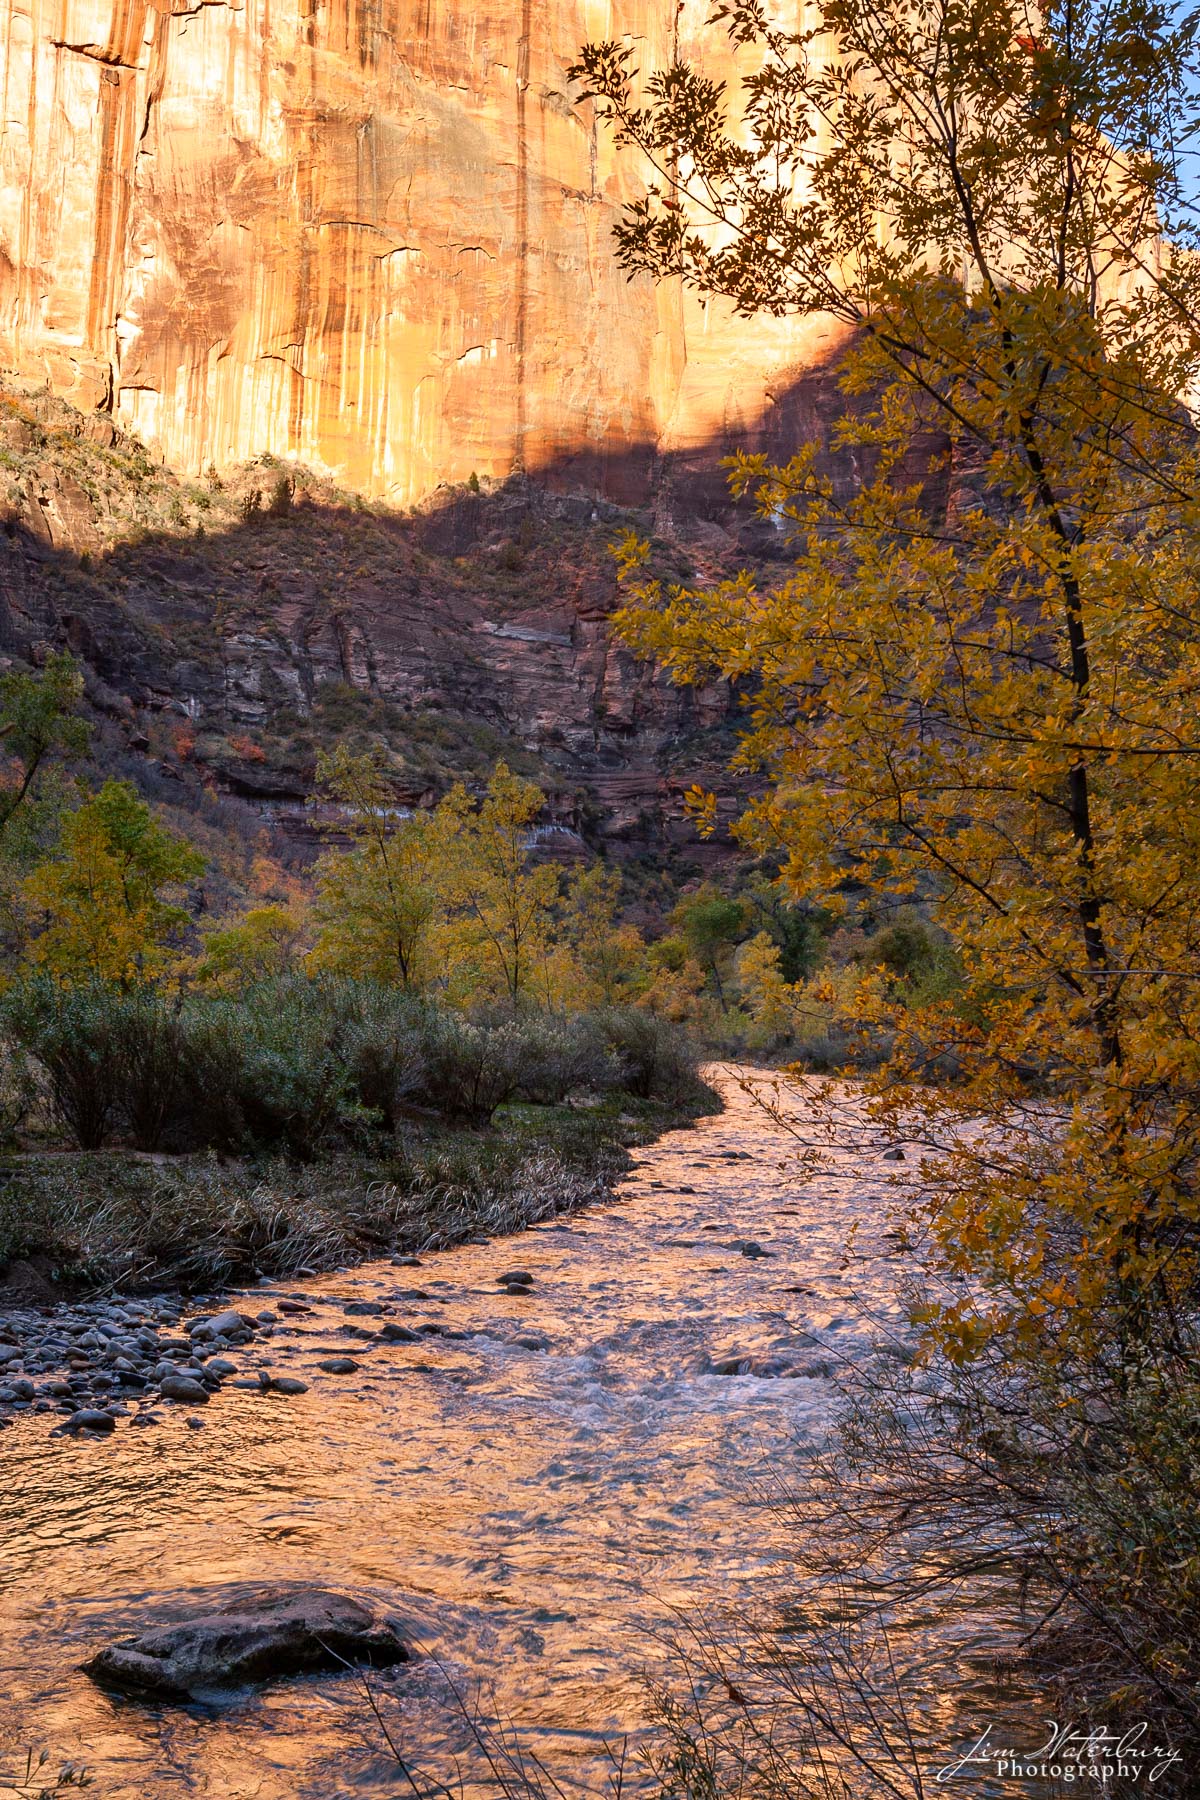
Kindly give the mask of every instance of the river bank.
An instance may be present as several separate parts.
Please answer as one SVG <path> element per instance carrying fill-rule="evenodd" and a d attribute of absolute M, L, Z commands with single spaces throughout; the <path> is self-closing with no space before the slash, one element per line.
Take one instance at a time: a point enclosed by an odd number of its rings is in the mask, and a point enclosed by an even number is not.
<path fill-rule="evenodd" d="M 283 1312 L 245 1300 L 238 1309 L 197 1291 L 197 1277 L 239 1276 L 265 1287 L 291 1275 L 307 1277 L 389 1253 L 396 1266 L 420 1266 L 420 1257 L 465 1242 L 486 1243 L 607 1200 L 630 1163 L 630 1149 L 689 1122 L 717 1098 L 699 1083 L 688 1101 L 670 1105 L 631 1098 L 587 1109 L 506 1106 L 486 1132 L 412 1133 L 388 1161 L 347 1158 L 306 1168 L 288 1164 L 216 1166 L 211 1160 L 78 1155 L 9 1165 L 3 1205 L 33 1222 L 32 1252 L 13 1261 L 0 1288 L 0 1430 L 23 1412 L 64 1415 L 58 1431 L 110 1433 L 123 1418 L 142 1426 L 159 1423 L 161 1405 L 205 1406 L 231 1376 L 280 1394 L 303 1392 L 304 1384 L 259 1362 L 252 1377 L 230 1355 L 252 1343 L 261 1352 L 302 1303 L 284 1300 Z M 381 1302 L 372 1309 L 382 1317 L 396 1309 Z"/>
<path fill-rule="evenodd" d="M 0 1740 L 8 1753 L 31 1743 L 91 1766 L 106 1800 L 150 1800 L 185 1794 L 304 1800 L 396 1792 L 397 1772 L 351 1678 L 318 1676 L 230 1698 L 220 1708 L 135 1706 L 109 1698 L 76 1665 L 122 1632 L 187 1616 L 263 1582 L 319 1583 L 364 1596 L 400 1620 L 419 1650 L 383 1694 L 390 1726 L 416 1765 L 447 1772 L 467 1741 L 447 1683 L 478 1699 L 575 1785 L 598 1790 L 608 1770 L 606 1744 L 644 1727 L 643 1674 L 665 1664 L 665 1635 L 677 1613 L 750 1604 L 786 1579 L 790 1548 L 767 1491 L 819 1449 L 831 1425 L 839 1361 L 869 1354 L 877 1325 L 903 1329 L 884 1217 L 889 1166 L 868 1146 L 838 1153 L 816 1174 L 797 1171 L 793 1142 L 724 1075 L 725 1111 L 642 1149 L 611 1203 L 539 1225 L 516 1242 L 461 1245 L 400 1269 L 390 1263 L 222 1296 L 235 1311 L 278 1313 L 273 1336 L 234 1348 L 240 1372 L 192 1430 L 186 1406 L 165 1408 L 158 1429 L 60 1441 L 48 1455 L 46 1419 L 24 1413 L 4 1436 L 6 1482 L 0 1498 Z M 285 1397 L 254 1379 L 260 1362 L 304 1382 L 308 1391 Z M 320 1369 L 336 1355 L 359 1365 L 343 1377 Z"/>

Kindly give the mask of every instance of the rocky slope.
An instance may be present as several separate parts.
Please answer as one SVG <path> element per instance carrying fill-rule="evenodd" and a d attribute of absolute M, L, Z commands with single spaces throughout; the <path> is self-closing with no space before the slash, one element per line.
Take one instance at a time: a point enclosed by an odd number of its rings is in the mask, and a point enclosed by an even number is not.
<path fill-rule="evenodd" d="M 455 777 L 481 774 L 499 754 L 540 779 L 551 793 L 550 824 L 620 846 L 696 845 L 681 799 L 693 782 L 719 778 L 732 727 L 729 693 L 679 691 L 613 641 L 608 621 L 618 599 L 611 543 L 624 525 L 652 530 L 651 518 L 581 494 L 554 494 L 526 480 L 446 491 L 427 510 L 398 514 L 266 459 L 225 477 L 186 482 L 160 467 L 103 415 L 81 414 L 59 400 L 10 388 L 0 399 L 0 652 L 36 662 L 49 646 L 68 645 L 80 659 L 113 757 L 133 757 L 140 780 L 169 800 L 196 783 L 231 794 L 262 820 L 303 839 L 322 816 L 310 797 L 317 751 L 340 739 L 386 744 L 400 795 L 415 804 L 435 799 Z M 747 547 L 711 524 L 682 542 L 655 540 L 659 567 L 674 574 L 715 573 L 736 563 Z"/>
<path fill-rule="evenodd" d="M 489 0 L 465 9 L 422 0 L 6 0 L 0 22 L 0 364 L 47 382 L 86 411 L 100 407 L 175 468 L 194 474 L 266 453 L 295 458 L 361 492 L 409 505 L 443 483 L 526 474 L 638 503 L 678 465 L 712 467 L 713 448 L 785 437 L 810 407 L 806 379 L 826 366 L 837 340 L 822 322 L 735 322 L 721 306 L 621 275 L 612 258 L 611 223 L 647 175 L 632 153 L 614 151 L 565 75 L 587 37 L 631 35 L 645 64 L 660 67 L 676 53 L 718 60 L 717 74 L 733 75 L 725 36 L 708 25 L 709 0 Z M 799 23 L 800 0 L 773 0 L 781 21 Z"/>

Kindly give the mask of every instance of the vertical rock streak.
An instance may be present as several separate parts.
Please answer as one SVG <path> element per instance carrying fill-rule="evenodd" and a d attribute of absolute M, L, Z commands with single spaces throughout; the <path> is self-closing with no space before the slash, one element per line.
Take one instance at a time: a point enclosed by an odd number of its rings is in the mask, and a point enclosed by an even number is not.
<path fill-rule="evenodd" d="M 827 333 L 807 322 L 768 322 L 749 334 L 720 309 L 624 276 L 612 262 L 611 224 L 646 174 L 629 151 L 616 152 L 569 91 L 564 71 L 587 36 L 630 34 L 648 64 L 711 46 L 703 0 L 489 0 L 469 15 L 435 0 L 3 0 L 0 86 L 0 359 L 84 405 L 106 405 L 179 468 L 194 471 L 268 452 L 298 457 L 363 490 L 407 504 L 444 482 L 558 467 L 633 498 L 657 450 L 684 451 L 718 440 L 727 420 L 763 418 L 769 386 L 828 357 Z M 775 0 L 790 15 L 802 0 Z"/>

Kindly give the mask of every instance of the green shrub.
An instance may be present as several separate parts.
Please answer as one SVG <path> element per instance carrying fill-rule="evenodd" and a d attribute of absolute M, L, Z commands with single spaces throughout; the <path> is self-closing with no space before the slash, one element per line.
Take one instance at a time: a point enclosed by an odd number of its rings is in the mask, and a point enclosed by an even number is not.
<path fill-rule="evenodd" d="M 235 996 L 201 992 L 172 1000 L 150 989 L 130 991 L 98 983 L 71 989 L 40 975 L 19 983 L 3 998 L 0 1020 L 22 1063 L 18 1086 L 30 1091 L 29 1071 L 39 1071 L 54 1116 L 82 1149 L 97 1149 L 115 1135 L 147 1150 L 249 1152 L 276 1150 L 306 1160 L 341 1147 L 364 1146 L 374 1132 L 395 1133 L 407 1102 L 455 1124 L 486 1125 L 499 1105 L 516 1096 L 536 1105 L 557 1106 L 575 1089 L 606 1094 L 623 1089 L 642 1099 L 678 1104 L 699 1094 L 693 1051 L 679 1029 L 638 1009 L 615 1009 L 583 1016 L 470 1019 L 371 982 L 288 975 L 263 982 Z"/>
<path fill-rule="evenodd" d="M 190 1103 L 192 1134 L 196 1146 L 241 1140 L 243 1147 L 278 1146 L 307 1159 L 337 1135 L 339 1128 L 357 1121 L 357 1111 L 339 1040 L 337 999 L 324 984 L 297 977 L 262 983 L 236 999 L 196 1000 L 191 1025 L 194 1079 Z"/>
<path fill-rule="evenodd" d="M 34 976 L 14 985 L 3 997 L 0 1016 L 12 1042 L 44 1073 L 53 1113 L 83 1150 L 97 1149 L 107 1138 L 116 1112 L 122 1083 L 121 1044 L 123 1019 L 112 1003 L 113 992 L 100 984 L 64 989 L 47 976 Z"/>
<path fill-rule="evenodd" d="M 235 1152 L 249 1147 L 250 1135 L 243 1107 L 246 1055 L 244 1020 L 239 1004 L 207 997 L 203 1000 L 189 999 L 186 1014 L 188 1084 L 176 1122 L 176 1148 Z"/>
<path fill-rule="evenodd" d="M 178 1118 L 189 1081 L 187 1032 L 179 1009 L 151 990 L 108 995 L 104 1003 L 111 1012 L 115 1040 L 116 1115 L 138 1149 L 156 1150 L 166 1143 Z"/>
<path fill-rule="evenodd" d="M 518 1071 L 516 1093 L 534 1104 L 553 1105 L 561 1103 L 574 1089 L 586 1089 L 603 1093 L 621 1086 L 621 1066 L 605 1038 L 603 1028 L 590 1014 L 564 1018 L 536 1017 L 522 1020 L 517 1028 L 515 1046 Z"/>
<path fill-rule="evenodd" d="M 426 1068 L 424 1044 L 428 1006 L 405 995 L 367 983 L 347 984 L 348 992 L 343 996 L 340 1044 L 347 1076 L 358 1104 L 389 1132 L 395 1131 L 402 1102 L 420 1091 Z"/>
<path fill-rule="evenodd" d="M 696 1052 L 686 1035 L 673 1023 L 639 1008 L 611 1008 L 594 1015 L 608 1047 L 618 1062 L 620 1086 L 638 1098 L 659 1100 L 672 1105 L 696 1096 L 700 1089 Z"/>
<path fill-rule="evenodd" d="M 421 1046 L 424 1067 L 414 1096 L 447 1119 L 478 1125 L 487 1124 L 497 1107 L 516 1092 L 519 1074 L 520 1027 L 516 1022 L 491 1026 L 476 1024 L 457 1015 L 430 1009 L 422 1019 Z"/>

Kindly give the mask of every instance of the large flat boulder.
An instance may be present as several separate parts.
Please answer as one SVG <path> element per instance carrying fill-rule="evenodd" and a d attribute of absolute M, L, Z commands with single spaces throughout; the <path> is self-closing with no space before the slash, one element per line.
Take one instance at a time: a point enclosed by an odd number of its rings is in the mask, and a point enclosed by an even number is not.
<path fill-rule="evenodd" d="M 182 1623 L 156 1628 L 106 1647 L 82 1665 L 82 1669 L 100 1683 L 135 1696 L 175 1699 L 202 1698 L 213 1693 L 299 1673 L 355 1665 L 386 1666 L 408 1660 L 408 1651 L 396 1628 L 362 1603 L 337 1593 L 316 1589 L 263 1591 Z"/>

